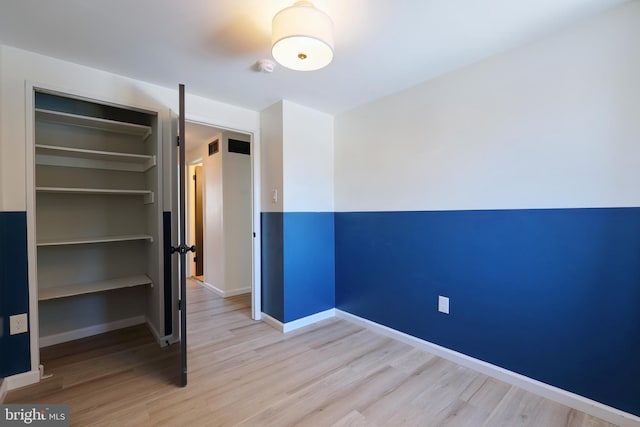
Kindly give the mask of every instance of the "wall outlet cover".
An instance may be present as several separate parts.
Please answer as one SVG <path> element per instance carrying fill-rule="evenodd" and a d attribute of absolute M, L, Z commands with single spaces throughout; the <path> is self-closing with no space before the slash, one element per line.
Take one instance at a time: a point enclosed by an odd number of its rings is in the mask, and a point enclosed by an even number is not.
<path fill-rule="evenodd" d="M 438 311 L 445 314 L 449 314 L 449 297 L 439 296 L 438 299 Z"/>
<path fill-rule="evenodd" d="M 10 335 L 13 335 L 28 332 L 28 318 L 27 313 L 23 313 L 16 315 L 10 316 Z"/>

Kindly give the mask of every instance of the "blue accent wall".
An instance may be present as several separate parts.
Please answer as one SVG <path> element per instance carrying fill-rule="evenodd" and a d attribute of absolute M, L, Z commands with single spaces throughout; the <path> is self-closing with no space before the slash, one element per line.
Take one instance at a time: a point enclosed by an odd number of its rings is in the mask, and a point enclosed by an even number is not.
<path fill-rule="evenodd" d="M 279 212 L 262 212 L 261 217 L 261 274 L 262 290 L 261 294 L 262 298 L 262 311 L 281 322 L 284 322 L 284 285 L 283 240 L 284 236 L 283 229 L 283 213 Z"/>
<path fill-rule="evenodd" d="M 318 313 L 335 307 L 335 246 L 334 213 L 320 212 L 286 212 L 284 218 L 284 322 L 288 322 Z"/>
<path fill-rule="evenodd" d="M 26 212 L 0 212 L 0 323 L 2 327 L 0 333 L 0 378 L 29 371 L 31 367 L 29 333 L 18 334 L 13 336 L 9 336 L 9 316 L 29 312 L 27 248 L 27 237 Z"/>
<path fill-rule="evenodd" d="M 262 212 L 261 217 L 262 239 L 262 311 L 284 323 L 289 322 L 333 308 L 335 304 L 334 216 L 333 212 Z"/>
<path fill-rule="evenodd" d="M 340 309 L 409 334 L 640 416 L 640 238 L 640 208 L 612 208 L 608 209 L 570 209 L 400 212 L 336 213 L 336 306 Z M 437 312 L 438 295 L 450 297 L 450 315 Z"/>

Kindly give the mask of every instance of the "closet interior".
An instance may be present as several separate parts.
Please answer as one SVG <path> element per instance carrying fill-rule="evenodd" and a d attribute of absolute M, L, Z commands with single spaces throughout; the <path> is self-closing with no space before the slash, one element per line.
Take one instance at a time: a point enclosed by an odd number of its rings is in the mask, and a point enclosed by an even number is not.
<path fill-rule="evenodd" d="M 36 91 L 35 96 L 35 222 L 40 347 L 45 346 L 140 323 L 146 322 L 159 340 L 166 334 L 164 321 L 162 219 L 161 140 L 158 113 L 66 96 L 62 94 Z"/>

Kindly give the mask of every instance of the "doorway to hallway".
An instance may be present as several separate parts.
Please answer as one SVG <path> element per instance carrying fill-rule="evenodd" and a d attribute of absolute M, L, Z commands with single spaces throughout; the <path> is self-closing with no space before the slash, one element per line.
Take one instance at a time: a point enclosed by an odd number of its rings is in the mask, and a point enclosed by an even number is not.
<path fill-rule="evenodd" d="M 187 121 L 186 130 L 188 175 L 187 202 L 187 239 L 197 247 L 196 253 L 188 257 L 187 276 L 197 280 L 204 286 L 224 298 L 248 294 L 252 296 L 254 261 L 253 210 L 252 135 L 216 127 L 208 124 Z"/>

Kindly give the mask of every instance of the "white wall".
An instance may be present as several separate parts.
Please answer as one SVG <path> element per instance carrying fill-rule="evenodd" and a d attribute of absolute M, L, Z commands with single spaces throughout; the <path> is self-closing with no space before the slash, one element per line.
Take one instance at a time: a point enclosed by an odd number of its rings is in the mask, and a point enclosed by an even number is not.
<path fill-rule="evenodd" d="M 640 48 L 640 1 L 630 3 L 548 38 L 339 115 L 336 119 L 335 146 L 336 211 L 381 210 L 437 210 L 458 209 L 640 206 L 640 139 Z"/>
<path fill-rule="evenodd" d="M 334 208 L 334 121 L 333 116 L 287 101 L 283 101 L 283 183 L 285 195 L 284 204 L 284 211 L 291 212 L 332 212 Z"/>
<path fill-rule="evenodd" d="M 261 139 L 261 159 L 262 211 L 267 212 L 283 212 L 283 143 L 283 102 L 281 101 L 263 110 L 260 115 Z M 277 201 L 272 200 L 274 190 L 277 190 Z"/>
<path fill-rule="evenodd" d="M 270 212 L 332 212 L 334 207 L 334 169 L 334 129 L 333 116 L 282 99 L 261 112 L 262 150 L 262 185 L 263 189 L 262 210 Z M 272 203 L 273 189 L 278 191 L 278 203 Z"/>

